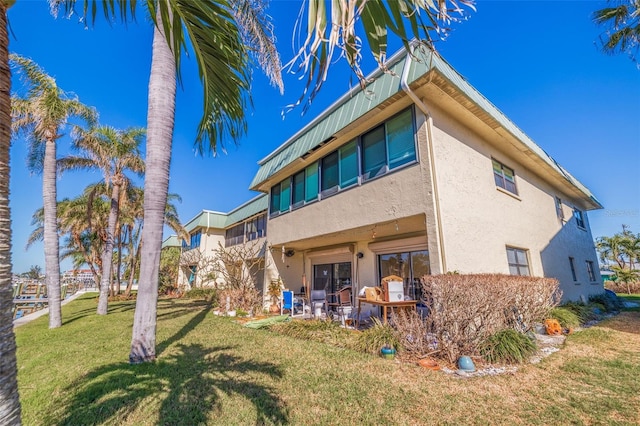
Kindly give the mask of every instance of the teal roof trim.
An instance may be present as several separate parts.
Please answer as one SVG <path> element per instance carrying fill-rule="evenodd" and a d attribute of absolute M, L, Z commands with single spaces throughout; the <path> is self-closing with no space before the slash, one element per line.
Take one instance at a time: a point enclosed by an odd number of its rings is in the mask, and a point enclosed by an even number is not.
<path fill-rule="evenodd" d="M 224 228 L 226 221 L 226 214 L 224 213 L 206 210 L 202 210 L 201 212 L 183 226 L 188 233 L 198 228 Z"/>

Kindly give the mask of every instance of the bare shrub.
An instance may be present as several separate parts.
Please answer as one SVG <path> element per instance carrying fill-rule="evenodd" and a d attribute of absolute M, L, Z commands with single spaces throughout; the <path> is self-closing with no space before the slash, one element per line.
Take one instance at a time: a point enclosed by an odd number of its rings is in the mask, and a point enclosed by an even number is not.
<path fill-rule="evenodd" d="M 619 294 L 627 294 L 629 293 L 636 294 L 640 293 L 640 282 L 634 282 L 626 283 L 618 281 L 612 281 L 608 280 L 604 282 L 604 287 Z"/>
<path fill-rule="evenodd" d="M 262 311 L 262 298 L 259 292 L 254 288 L 247 287 L 243 288 L 225 288 L 218 290 L 218 306 L 225 310 L 241 310 L 252 313 L 258 313 Z M 227 306 L 227 297 L 229 302 L 228 309 Z"/>
<path fill-rule="evenodd" d="M 395 331 L 396 337 L 401 346 L 403 352 L 410 357 L 420 357 L 433 351 L 433 338 L 429 338 L 430 335 L 427 322 L 414 310 L 403 310 L 396 311 L 392 312 L 392 321 Z"/>
<path fill-rule="evenodd" d="M 550 309 L 558 304 L 561 295 L 557 280 L 547 278 L 515 276 L 498 274 L 486 274 L 466 275 L 449 274 L 434 276 L 423 276 L 422 282 L 426 305 L 429 313 L 426 319 L 428 331 L 435 335 L 440 355 L 453 362 L 461 355 L 477 354 L 480 344 L 490 336 L 504 329 L 513 329 L 520 332 L 525 332 L 531 329 L 536 322 L 542 321 Z"/>

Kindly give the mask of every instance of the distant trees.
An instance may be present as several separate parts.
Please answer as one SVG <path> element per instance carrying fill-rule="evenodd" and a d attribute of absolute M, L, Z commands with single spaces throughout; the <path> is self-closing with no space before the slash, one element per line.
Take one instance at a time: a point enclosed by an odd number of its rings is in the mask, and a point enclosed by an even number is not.
<path fill-rule="evenodd" d="M 38 280 L 41 278 L 42 274 L 42 268 L 38 265 L 32 265 L 28 271 L 21 275 L 25 278 L 32 280 Z"/>
<path fill-rule="evenodd" d="M 145 167 L 140 150 L 140 145 L 145 133 L 144 129 L 138 128 L 132 128 L 121 130 L 108 126 L 100 126 L 87 130 L 80 128 L 74 128 L 74 141 L 73 146 L 81 155 L 65 157 L 58 162 L 59 170 L 70 170 L 97 169 L 103 173 L 105 187 L 111 189 L 110 200 L 110 208 L 106 230 L 106 240 L 103 248 L 102 261 L 103 267 L 97 313 L 101 315 L 107 315 L 109 288 L 112 281 L 112 264 L 114 245 L 114 238 L 118 224 L 122 199 L 126 195 L 125 191 L 131 185 L 131 181 L 126 172 L 131 172 L 140 176 L 144 174 Z"/>
<path fill-rule="evenodd" d="M 606 28 L 605 32 L 600 36 L 599 43 L 602 50 L 607 54 L 617 54 L 622 53 L 626 54 L 635 62 L 637 62 L 637 55 L 640 48 L 640 0 L 607 0 L 608 7 L 598 10 L 593 13 L 593 19 L 596 24 Z"/>
<path fill-rule="evenodd" d="M 615 273 L 615 279 L 625 284 L 627 288 L 627 293 L 631 293 L 631 284 L 640 280 L 640 246 L 640 233 L 635 234 L 624 224 L 622 232 L 609 236 L 600 237 L 596 239 L 596 247 L 599 253 L 601 262 Z"/>
<path fill-rule="evenodd" d="M 162 249 L 160 257 L 159 282 L 159 294 L 168 294 L 177 290 L 178 272 L 179 274 L 181 250 L 179 247 L 169 247 Z"/>

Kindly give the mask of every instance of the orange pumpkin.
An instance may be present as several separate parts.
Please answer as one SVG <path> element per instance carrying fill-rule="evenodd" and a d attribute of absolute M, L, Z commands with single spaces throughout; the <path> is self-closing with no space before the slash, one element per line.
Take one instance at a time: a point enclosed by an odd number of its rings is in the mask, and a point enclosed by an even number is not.
<path fill-rule="evenodd" d="M 546 319 L 544 323 L 547 335 L 561 335 L 562 333 L 562 329 L 557 319 Z"/>

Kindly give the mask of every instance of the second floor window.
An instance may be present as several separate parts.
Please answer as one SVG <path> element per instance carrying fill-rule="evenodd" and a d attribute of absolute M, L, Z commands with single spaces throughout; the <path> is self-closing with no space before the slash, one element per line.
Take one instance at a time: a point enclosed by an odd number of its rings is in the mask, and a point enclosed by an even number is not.
<path fill-rule="evenodd" d="M 201 231 L 197 231 L 191 234 L 190 235 L 190 242 L 189 249 L 199 248 L 201 240 Z"/>
<path fill-rule="evenodd" d="M 375 128 L 343 145 L 303 170 L 273 186 L 270 195 L 270 215 L 276 215 L 288 211 L 333 194 L 341 190 L 385 174 L 390 171 L 417 160 L 413 111 L 410 107 Z"/>
<path fill-rule="evenodd" d="M 246 241 L 251 241 L 266 236 L 266 224 L 267 222 L 265 213 L 246 222 L 245 229 Z"/>
<path fill-rule="evenodd" d="M 596 280 L 595 272 L 594 267 L 594 262 L 592 261 L 586 261 L 587 273 L 588 273 L 589 281 L 591 282 L 595 282 Z"/>
<path fill-rule="evenodd" d="M 508 167 L 496 160 L 492 159 L 493 168 L 495 185 L 517 195 L 518 194 L 515 181 L 515 175 L 514 170 Z"/>
<path fill-rule="evenodd" d="M 225 245 L 227 247 L 243 243 L 244 241 L 244 232 L 245 226 L 243 222 L 239 224 L 234 226 L 226 230 L 225 235 Z"/>
<path fill-rule="evenodd" d="M 562 202 L 561 198 L 556 196 L 555 199 L 556 214 L 561 223 L 565 222 L 564 221 L 564 211 L 562 206 Z"/>
<path fill-rule="evenodd" d="M 584 215 L 582 211 L 578 209 L 574 209 L 573 215 L 575 216 L 577 226 L 581 228 L 585 228 L 585 224 Z"/>

